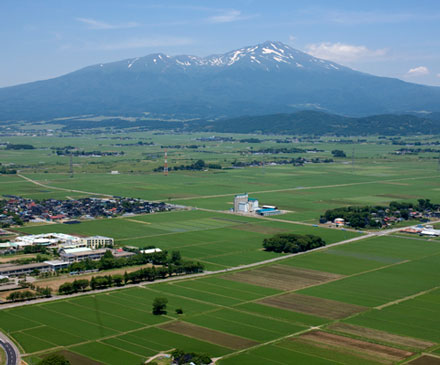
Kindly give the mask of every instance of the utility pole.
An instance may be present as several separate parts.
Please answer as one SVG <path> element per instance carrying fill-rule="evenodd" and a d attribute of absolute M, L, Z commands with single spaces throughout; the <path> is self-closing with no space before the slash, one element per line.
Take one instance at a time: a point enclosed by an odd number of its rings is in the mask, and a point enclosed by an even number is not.
<path fill-rule="evenodd" d="M 167 148 L 165 148 L 164 164 L 164 168 L 163 173 L 164 171 L 164 176 L 168 176 L 168 169 L 167 154 Z"/>
<path fill-rule="evenodd" d="M 73 167 L 73 156 L 71 151 L 69 158 L 69 170 L 70 176 L 72 179 L 74 174 Z"/>
<path fill-rule="evenodd" d="M 353 145 L 352 152 L 352 161 L 351 166 L 352 164 L 351 168 L 352 166 L 352 173 L 354 173 L 354 166 L 355 152 L 355 148 Z"/>

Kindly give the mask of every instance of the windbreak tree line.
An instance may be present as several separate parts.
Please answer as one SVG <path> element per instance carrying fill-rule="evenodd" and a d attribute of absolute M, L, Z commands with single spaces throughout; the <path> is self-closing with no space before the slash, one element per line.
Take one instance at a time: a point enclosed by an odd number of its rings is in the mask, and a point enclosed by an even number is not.
<path fill-rule="evenodd" d="M 181 170 L 186 170 L 201 171 L 207 169 L 222 169 L 222 167 L 220 164 L 210 163 L 206 164 L 204 160 L 199 159 L 195 162 L 189 165 L 186 165 L 174 166 L 169 169 L 176 171 Z M 163 171 L 163 167 L 159 167 L 153 170 L 156 172 L 161 172 Z"/>
<path fill-rule="evenodd" d="M 149 255 L 141 254 L 129 257 L 130 258 L 138 256 L 145 258 L 140 261 L 134 261 L 140 265 L 152 262 L 153 266 L 140 269 L 129 273 L 99 276 L 92 277 L 90 281 L 86 279 L 79 279 L 72 282 L 67 282 L 61 285 L 58 290 L 60 294 L 71 294 L 88 290 L 92 290 L 103 289 L 114 286 L 122 286 L 132 283 L 138 283 L 144 281 L 152 281 L 177 275 L 198 273 L 204 271 L 204 266 L 200 262 L 188 261 L 182 259 L 179 251 L 172 251 L 170 256 L 167 251 L 155 253 Z M 78 268 L 87 269 L 89 264 L 92 270 L 94 264 L 97 264 L 99 268 L 105 267 L 109 269 L 115 267 L 110 264 L 114 258 L 109 250 L 100 261 L 85 260 L 81 262 L 72 264 L 71 268 Z M 86 266 L 72 266 L 78 264 Z"/>
<path fill-rule="evenodd" d="M 182 260 L 181 255 L 179 251 L 172 251 L 170 257 L 168 251 L 155 252 L 150 254 L 138 253 L 132 256 L 118 258 L 114 257 L 111 251 L 109 249 L 100 260 L 95 261 L 88 259 L 78 262 L 72 263 L 66 270 L 70 272 L 81 272 L 93 270 L 106 270 L 130 266 L 142 265 L 150 263 L 154 265 L 168 266 L 173 265 L 175 273 L 187 273 L 191 271 L 191 267 L 196 266 L 200 267 L 200 264 L 189 260 Z"/>
<path fill-rule="evenodd" d="M 266 251 L 271 251 L 279 253 L 294 253 L 307 251 L 316 248 L 327 245 L 326 243 L 321 237 L 313 235 L 287 234 L 278 234 L 272 237 L 264 239 L 263 246 Z"/>

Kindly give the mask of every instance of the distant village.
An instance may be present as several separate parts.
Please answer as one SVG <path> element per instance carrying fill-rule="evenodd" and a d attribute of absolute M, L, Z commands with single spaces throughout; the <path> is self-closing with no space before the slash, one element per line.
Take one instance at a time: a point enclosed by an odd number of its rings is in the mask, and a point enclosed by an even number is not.
<path fill-rule="evenodd" d="M 49 221 L 67 223 L 65 224 L 79 223 L 74 219 L 92 219 L 100 217 L 128 216 L 128 215 L 152 213 L 173 210 L 172 206 L 164 203 L 148 202 L 140 199 L 116 197 L 110 198 L 84 198 L 72 200 L 62 200 L 50 199 L 39 201 L 12 195 L 4 195 L 5 200 L 0 200 L 0 227 L 5 228 L 14 225 L 21 225 L 28 222 L 45 222 Z"/>
<path fill-rule="evenodd" d="M 432 203 L 429 199 L 418 199 L 418 203 L 398 202 L 392 202 L 387 206 L 354 206 L 344 207 L 328 210 L 320 217 L 320 223 L 324 224 L 333 222 L 336 226 L 350 226 L 354 228 L 387 228 L 404 221 L 412 221 L 416 220 L 423 223 L 429 222 L 430 219 L 436 219 L 440 218 L 440 205 Z M 410 232 L 413 233 L 421 233 L 419 232 Z"/>

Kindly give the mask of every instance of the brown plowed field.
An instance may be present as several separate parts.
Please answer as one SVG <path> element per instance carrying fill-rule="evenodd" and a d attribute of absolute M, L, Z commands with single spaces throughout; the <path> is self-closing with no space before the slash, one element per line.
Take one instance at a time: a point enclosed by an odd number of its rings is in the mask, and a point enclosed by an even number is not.
<path fill-rule="evenodd" d="M 101 365 L 104 363 L 99 362 L 83 356 L 79 354 L 67 350 L 63 350 L 56 353 L 59 354 L 63 356 L 69 361 L 71 365 Z"/>
<path fill-rule="evenodd" d="M 427 355 L 423 355 L 423 356 L 409 362 L 408 364 L 413 365 L 440 365 L 440 358 L 432 356 Z"/>
<path fill-rule="evenodd" d="M 313 285 L 323 283 L 343 277 L 342 275 L 300 268 L 296 268 L 284 265 L 271 265 L 252 270 L 244 271 L 223 276 L 223 278 L 230 280 L 242 282 L 255 285 L 283 290 L 287 291 L 301 289 Z"/>
<path fill-rule="evenodd" d="M 378 344 L 368 342 L 321 331 L 312 331 L 304 334 L 300 336 L 300 339 L 305 340 L 322 345 L 339 350 L 346 350 L 344 351 L 359 353 L 367 357 L 373 358 L 377 361 L 384 362 L 382 363 L 394 362 L 402 360 L 413 355 L 415 353 L 407 351 Z"/>
<path fill-rule="evenodd" d="M 336 301 L 299 294 L 291 293 L 289 294 L 284 294 L 263 299 L 259 301 L 260 303 L 279 308 L 303 313 L 320 317 L 332 319 L 338 319 L 346 317 L 353 314 L 361 312 L 368 308 Z"/>
<path fill-rule="evenodd" d="M 177 321 L 175 322 L 168 323 L 158 326 L 161 328 L 168 331 L 177 333 L 221 346 L 236 350 L 244 349 L 250 347 L 257 345 L 259 343 L 254 341 L 233 335 L 228 334 L 203 327 L 185 322 Z"/>
<path fill-rule="evenodd" d="M 344 323 L 336 323 L 328 327 L 329 329 L 340 332 L 354 335 L 380 341 L 387 342 L 391 344 L 418 349 L 424 349 L 430 347 L 434 345 L 434 343 L 427 341 L 414 338 L 406 337 L 398 335 L 391 334 L 386 332 L 368 328 Z"/>

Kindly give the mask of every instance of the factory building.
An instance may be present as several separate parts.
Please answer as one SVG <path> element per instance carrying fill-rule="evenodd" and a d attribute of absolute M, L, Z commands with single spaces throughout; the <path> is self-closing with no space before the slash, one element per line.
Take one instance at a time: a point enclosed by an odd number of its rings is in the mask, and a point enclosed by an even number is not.
<path fill-rule="evenodd" d="M 240 194 L 235 196 L 234 199 L 234 212 L 245 213 L 252 213 L 259 209 L 259 204 L 258 200 L 253 198 L 249 198 L 248 193 L 243 193 L 245 194 Z"/>

